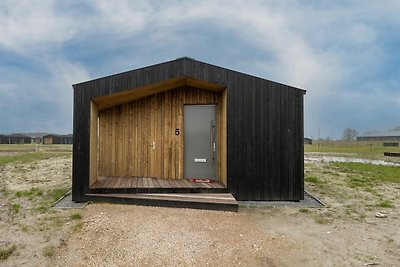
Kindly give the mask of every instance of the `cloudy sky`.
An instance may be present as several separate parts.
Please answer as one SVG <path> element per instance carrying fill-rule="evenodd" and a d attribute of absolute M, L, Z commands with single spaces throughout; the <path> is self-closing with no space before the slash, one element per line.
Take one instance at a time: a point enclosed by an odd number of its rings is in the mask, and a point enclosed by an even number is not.
<path fill-rule="evenodd" d="M 305 89 L 305 135 L 317 138 L 319 131 L 321 137 L 340 138 L 344 128 L 351 127 L 361 132 L 390 129 L 400 124 L 400 1 L 357 1 L 281 1 L 128 1 L 67 1 L 37 0 L 33 1 L 1 0 L 0 5 L 0 132 L 40 131 L 62 133 L 72 133 L 72 84 L 185 56 Z"/>

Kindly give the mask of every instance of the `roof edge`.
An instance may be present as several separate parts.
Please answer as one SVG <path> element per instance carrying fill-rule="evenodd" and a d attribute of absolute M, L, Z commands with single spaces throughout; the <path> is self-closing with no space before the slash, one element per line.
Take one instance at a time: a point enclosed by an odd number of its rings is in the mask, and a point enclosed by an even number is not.
<path fill-rule="evenodd" d="M 149 68 L 153 68 L 153 67 L 174 62 L 181 61 L 185 62 L 192 61 L 192 62 L 204 64 L 209 65 L 213 67 L 220 68 L 234 72 L 239 74 L 248 76 L 253 78 L 260 79 L 267 81 L 274 82 L 274 83 L 290 87 L 290 88 L 303 91 L 304 96 L 306 94 L 307 90 L 287 84 L 286 84 L 265 78 L 239 71 L 225 67 L 209 63 L 199 60 L 186 56 L 182 56 L 184 57 L 179 57 L 175 59 L 159 63 L 146 66 L 121 72 L 93 79 L 78 83 L 72 85 L 73 89 L 76 89 L 76 86 L 79 86 L 88 83 L 96 81 L 107 78 L 110 78 L 114 76 L 121 75 L 125 74 L 130 72 L 137 71 Z M 183 67 L 185 71 L 186 69 L 186 65 L 185 63 Z"/>

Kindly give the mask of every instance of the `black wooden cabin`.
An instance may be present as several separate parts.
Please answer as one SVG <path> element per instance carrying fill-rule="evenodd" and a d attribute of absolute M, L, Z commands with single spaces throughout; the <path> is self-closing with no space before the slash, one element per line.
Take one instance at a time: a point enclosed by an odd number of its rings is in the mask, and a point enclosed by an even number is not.
<path fill-rule="evenodd" d="M 43 144 L 47 145 L 54 144 L 73 144 L 73 135 L 71 134 L 64 135 L 52 134 L 42 136 Z"/>
<path fill-rule="evenodd" d="M 230 192 L 237 200 L 246 201 L 279 200 L 301 200 L 304 196 L 304 163 L 303 104 L 304 90 L 185 57 L 170 61 L 73 85 L 74 93 L 73 185 L 72 194 L 73 200 L 78 202 L 90 199 L 89 193 L 198 192 Z M 216 129 L 214 135 L 214 144 L 215 175 L 200 177 L 190 175 L 186 164 L 189 144 L 185 138 L 188 133 L 185 118 L 186 106 L 198 106 L 215 107 L 215 119 L 210 129 Z M 214 182 L 199 187 L 187 182 L 190 178 L 210 178 Z M 194 166 L 204 166 L 208 159 L 194 158 Z M 181 190 L 184 186 L 186 191 Z"/>
<path fill-rule="evenodd" d="M 0 135 L 0 144 L 30 144 L 31 142 L 31 137 L 21 134 L 20 134 L 16 133 L 18 134 Z"/>

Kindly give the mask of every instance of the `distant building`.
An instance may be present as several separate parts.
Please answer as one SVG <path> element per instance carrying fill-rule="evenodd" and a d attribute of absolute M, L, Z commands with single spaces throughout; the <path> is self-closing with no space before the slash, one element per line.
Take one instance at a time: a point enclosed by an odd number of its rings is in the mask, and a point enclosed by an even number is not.
<path fill-rule="evenodd" d="M 71 134 L 65 135 L 49 134 L 51 135 L 47 135 L 43 136 L 43 144 L 72 144 L 73 142 L 73 135 Z"/>
<path fill-rule="evenodd" d="M 311 146 L 312 142 L 312 139 L 310 138 L 306 138 L 305 136 L 304 140 L 304 144 L 310 144 Z"/>
<path fill-rule="evenodd" d="M 390 131 L 386 132 L 377 132 L 369 133 L 357 136 L 356 139 L 358 141 L 400 141 L 400 131 Z"/>
<path fill-rule="evenodd" d="M 9 135 L 0 135 L 0 144 L 27 144 L 31 143 L 31 137 L 21 134 L 11 134 Z"/>
<path fill-rule="evenodd" d="M 33 137 L 31 138 L 33 143 L 40 144 L 42 142 L 42 138 L 40 137 Z"/>

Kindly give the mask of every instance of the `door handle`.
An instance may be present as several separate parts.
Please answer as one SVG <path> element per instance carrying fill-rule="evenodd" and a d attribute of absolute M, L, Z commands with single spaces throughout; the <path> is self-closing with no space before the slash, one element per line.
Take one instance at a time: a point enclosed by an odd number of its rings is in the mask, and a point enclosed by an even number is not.
<path fill-rule="evenodd" d="M 210 121 L 210 137 L 211 153 L 211 157 L 213 160 L 213 161 L 215 160 L 216 144 L 216 143 L 214 139 L 215 131 L 215 121 L 211 120 L 213 121 Z"/>

